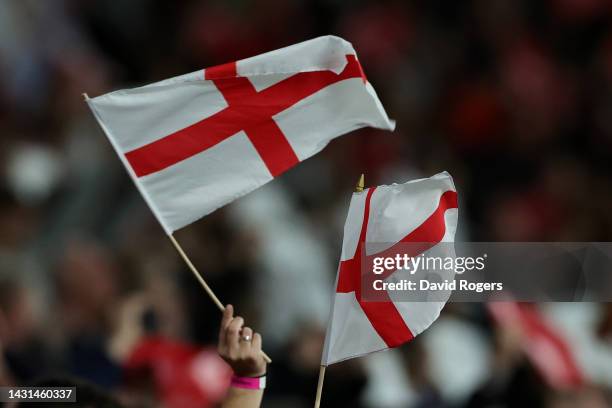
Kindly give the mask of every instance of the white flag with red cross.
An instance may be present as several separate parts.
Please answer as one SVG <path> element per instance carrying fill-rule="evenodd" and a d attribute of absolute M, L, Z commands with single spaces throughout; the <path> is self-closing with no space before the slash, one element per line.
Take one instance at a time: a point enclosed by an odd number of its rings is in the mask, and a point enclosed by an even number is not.
<path fill-rule="evenodd" d="M 325 366 L 347 359 L 398 346 L 411 340 L 430 326 L 437 318 L 445 303 L 441 298 L 435 301 L 402 301 L 383 290 L 372 302 L 362 296 L 362 267 L 367 264 L 362 257 L 372 258 L 378 255 L 400 253 L 399 247 L 413 244 L 420 252 L 432 251 L 443 242 L 454 242 L 458 216 L 456 188 L 450 175 L 445 172 L 429 178 L 411 181 L 404 184 L 373 187 L 362 192 L 353 194 L 345 225 L 341 259 L 337 274 L 336 289 L 332 305 L 321 364 Z M 377 253 L 367 252 L 377 243 L 386 245 L 385 249 Z M 382 279 L 392 277 L 392 272 Z"/>
<path fill-rule="evenodd" d="M 583 386 L 585 382 L 585 374 L 574 354 L 573 345 L 561 333 L 538 309 L 538 305 L 534 304 L 508 301 L 504 302 L 492 302 L 487 304 L 488 309 L 498 326 L 503 330 L 507 330 L 516 334 L 519 345 L 523 350 L 529 360 L 540 374 L 547 384 L 556 389 L 566 390 Z"/>
<path fill-rule="evenodd" d="M 352 130 L 367 126 L 390 130 L 394 130 L 394 122 L 389 119 L 374 90 L 366 78 L 351 44 L 339 37 L 325 36 L 242 60 L 198 71 L 134 89 L 117 91 L 87 100 L 89 105 L 142 194 L 168 234 L 195 221 L 203 216 L 270 181 L 293 166 L 320 151 L 333 139 Z"/>

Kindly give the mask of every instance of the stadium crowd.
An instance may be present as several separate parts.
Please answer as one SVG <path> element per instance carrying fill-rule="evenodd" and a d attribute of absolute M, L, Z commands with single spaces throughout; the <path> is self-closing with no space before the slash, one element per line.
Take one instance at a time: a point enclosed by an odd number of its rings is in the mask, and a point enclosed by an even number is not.
<path fill-rule="evenodd" d="M 272 356 L 264 407 L 310 407 L 313 401 L 324 335 L 349 196 L 360 173 L 366 173 L 366 185 L 401 182 L 447 170 L 454 176 L 460 198 L 459 239 L 477 241 L 611 241 L 612 229 L 612 3 L 606 0 L 471 0 L 462 2 L 383 0 L 257 0 L 208 1 L 0 0 L 0 367 L 0 385 L 27 385 L 45 378 L 76 378 L 111 392 L 128 407 L 215 407 L 227 390 L 230 369 L 215 352 L 220 313 L 195 281 L 145 204 L 82 100 L 82 91 L 91 96 L 151 82 L 249 56 L 325 34 L 336 34 L 353 43 L 368 77 L 397 126 L 394 134 L 365 128 L 335 140 L 326 149 L 268 185 L 176 233 L 177 238 L 223 302 L 230 303 L 263 337 L 263 348 Z M 612 306 L 592 303 L 544 304 L 537 306 L 568 341 L 585 374 L 583 385 L 567 389 L 551 386 L 524 355 L 521 334 L 496 326 L 482 303 L 449 304 L 437 324 L 406 347 L 329 367 L 322 406 L 366 408 L 432 407 L 612 407 Z"/>

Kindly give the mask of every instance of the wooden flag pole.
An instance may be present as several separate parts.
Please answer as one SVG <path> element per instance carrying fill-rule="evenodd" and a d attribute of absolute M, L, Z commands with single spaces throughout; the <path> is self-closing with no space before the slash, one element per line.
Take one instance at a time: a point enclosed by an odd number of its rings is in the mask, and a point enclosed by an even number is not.
<path fill-rule="evenodd" d="M 320 406 L 321 399 L 324 380 L 326 369 L 325 365 L 320 366 L 316 395 L 314 408 L 319 408 Z M 364 192 L 365 185 L 364 174 L 361 174 L 355 189 L 355 192 L 360 193 Z"/>
<path fill-rule="evenodd" d="M 316 395 L 315 404 L 315 408 L 319 408 L 320 406 L 321 399 L 324 380 L 326 370 L 326 366 L 322 365 L 320 367 L 318 382 Z"/>
<path fill-rule="evenodd" d="M 225 309 L 223 304 L 212 290 L 199 272 L 195 267 L 178 242 L 171 233 L 168 237 L 183 260 L 205 291 L 222 313 Z"/>
<path fill-rule="evenodd" d="M 225 311 L 225 307 L 204 279 L 180 245 L 173 235 L 174 234 L 168 234 L 168 237 L 183 260 L 205 291 L 221 312 Z M 263 358 L 269 365 L 272 361 L 266 353 L 262 351 Z M 83 96 L 86 102 L 89 98 L 87 93 L 82 93 Z"/>
<path fill-rule="evenodd" d="M 222 313 L 225 309 L 225 306 L 223 304 L 209 286 L 195 266 L 193 264 L 190 259 L 172 234 L 168 235 L 168 236 L 171 241 L 185 263 L 211 299 L 219 309 Z M 262 350 L 262 354 L 264 359 L 267 364 L 270 364 L 272 361 L 268 355 Z"/>

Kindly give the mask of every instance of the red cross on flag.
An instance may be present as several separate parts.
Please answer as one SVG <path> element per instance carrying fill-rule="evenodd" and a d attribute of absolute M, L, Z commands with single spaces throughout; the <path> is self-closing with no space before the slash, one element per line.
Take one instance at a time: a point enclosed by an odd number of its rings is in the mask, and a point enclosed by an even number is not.
<path fill-rule="evenodd" d="M 338 271 L 335 296 L 333 300 L 321 364 L 324 366 L 347 359 L 398 346 L 411 340 L 430 326 L 437 319 L 445 301 L 396 301 L 386 292 L 374 301 L 367 301 L 362 298 L 361 275 L 363 249 L 372 244 L 392 243 L 387 248 L 377 254 L 367 253 L 367 257 L 398 252 L 394 247 L 411 243 L 424 250 L 432 249 L 441 242 L 454 242 L 458 216 L 457 195 L 451 176 L 446 171 L 430 178 L 411 181 L 404 184 L 373 187 L 362 192 L 353 194 L 345 224 L 341 259 Z"/>
<path fill-rule="evenodd" d="M 319 152 L 333 139 L 352 130 L 367 126 L 390 130 L 394 130 L 394 122 L 388 118 L 374 90 L 366 78 L 351 44 L 338 37 L 325 36 L 249 58 L 180 76 L 138 88 L 116 91 L 88 100 L 91 109 L 149 205 L 168 234 L 263 185 L 301 161 Z"/>
<path fill-rule="evenodd" d="M 552 387 L 556 389 L 566 390 L 583 386 L 585 382 L 585 375 L 574 353 L 575 344 L 570 343 L 553 324 L 549 322 L 545 315 L 539 311 L 538 306 L 533 304 L 508 301 L 506 302 L 491 302 L 486 305 L 501 330 L 506 330 L 512 333 L 516 333 L 517 341 L 529 360 L 547 383 Z"/>

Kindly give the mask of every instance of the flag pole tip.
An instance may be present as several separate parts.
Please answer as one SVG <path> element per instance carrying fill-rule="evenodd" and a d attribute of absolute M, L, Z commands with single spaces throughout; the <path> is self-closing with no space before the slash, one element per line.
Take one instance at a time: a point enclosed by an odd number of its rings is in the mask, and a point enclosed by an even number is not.
<path fill-rule="evenodd" d="M 364 176 L 363 172 L 360 177 L 356 186 L 356 190 L 355 191 L 359 193 L 364 191 L 365 185 Z"/>

